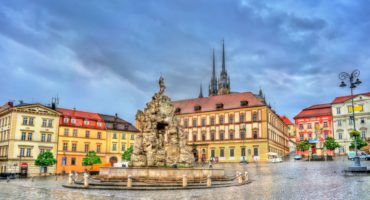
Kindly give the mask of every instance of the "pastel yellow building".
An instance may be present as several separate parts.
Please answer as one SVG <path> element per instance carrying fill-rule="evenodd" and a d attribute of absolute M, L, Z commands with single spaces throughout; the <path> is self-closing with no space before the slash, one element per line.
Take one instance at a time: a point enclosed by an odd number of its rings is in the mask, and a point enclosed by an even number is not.
<path fill-rule="evenodd" d="M 106 151 L 106 130 L 104 120 L 100 117 L 98 113 L 79 111 L 75 109 L 70 109 L 58 108 L 57 110 L 62 114 L 59 120 L 60 125 L 59 130 L 58 152 L 57 159 L 57 172 L 58 174 L 67 172 L 68 173 L 72 171 L 82 172 L 86 169 L 90 169 L 90 166 L 83 166 L 82 163 L 83 159 L 89 151 L 95 151 L 103 163 L 105 161 Z"/>
<path fill-rule="evenodd" d="M 287 155 L 289 151 L 288 144 L 288 130 L 287 126 L 273 110 L 265 104 L 263 99 L 256 95 L 249 92 L 236 93 L 182 100 L 173 102 L 177 116 L 188 137 L 188 144 L 193 146 L 193 153 L 197 161 L 205 161 L 213 159 L 219 162 L 242 162 L 245 158 L 248 162 L 257 161 L 267 161 L 267 152 L 275 152 L 282 156 Z"/>
<path fill-rule="evenodd" d="M 113 116 L 109 115 L 100 114 L 101 118 L 104 120 L 107 131 L 107 135 L 106 144 L 107 148 L 105 162 L 113 163 L 118 162 L 122 162 L 122 153 L 130 147 L 134 145 L 135 136 L 139 131 L 130 123 L 120 118 L 119 118 L 117 114 Z"/>
<path fill-rule="evenodd" d="M 35 160 L 39 154 L 45 151 L 51 151 L 56 158 L 57 149 L 59 117 L 61 114 L 54 109 L 40 104 L 27 104 L 21 103 L 15 106 L 11 101 L 0 108 L 0 173 L 20 173 L 21 170 L 29 176 L 34 176 L 40 174 L 40 167 L 35 166 Z M 51 166 L 42 172 L 55 173 L 55 166 Z"/>

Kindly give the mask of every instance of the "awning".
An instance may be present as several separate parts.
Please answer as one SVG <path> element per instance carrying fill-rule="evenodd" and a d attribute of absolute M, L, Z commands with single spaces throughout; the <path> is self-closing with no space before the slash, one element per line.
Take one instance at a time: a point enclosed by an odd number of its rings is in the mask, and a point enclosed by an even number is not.
<path fill-rule="evenodd" d="M 310 138 L 309 143 L 318 143 L 318 140 L 316 139 L 311 139 Z"/>

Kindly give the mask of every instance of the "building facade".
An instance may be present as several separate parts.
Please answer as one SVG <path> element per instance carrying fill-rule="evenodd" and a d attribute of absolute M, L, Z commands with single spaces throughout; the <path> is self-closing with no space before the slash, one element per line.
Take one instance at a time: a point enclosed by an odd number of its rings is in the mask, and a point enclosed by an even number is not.
<path fill-rule="evenodd" d="M 128 147 L 134 146 L 134 142 L 136 135 L 139 131 L 139 130 L 135 128 L 132 124 L 118 117 L 118 115 L 108 115 L 100 114 L 100 117 L 104 120 L 106 128 L 106 135 L 107 133 L 106 140 L 106 155 L 105 162 L 108 163 L 122 162 L 122 153 L 127 150 Z"/>
<path fill-rule="evenodd" d="M 335 138 L 341 147 L 335 152 L 342 155 L 347 153 L 352 140 L 350 136 L 350 132 L 354 129 L 354 122 L 356 126 L 356 130 L 360 131 L 360 136 L 365 140 L 370 140 L 370 132 L 369 134 L 370 126 L 370 93 L 364 93 L 360 94 L 354 95 L 354 103 L 355 119 L 353 122 L 352 113 L 352 103 L 351 96 L 346 96 L 336 97 L 332 102 L 333 127 Z"/>
<path fill-rule="evenodd" d="M 219 162 L 239 162 L 245 159 L 250 162 L 256 160 L 267 161 L 267 152 L 275 152 L 283 156 L 288 153 L 288 128 L 276 113 L 272 110 L 257 96 L 249 92 L 212 96 L 202 98 L 174 101 L 173 104 L 176 110 L 176 114 L 188 137 L 188 144 L 193 146 L 193 152 L 196 160 L 200 162 L 214 159 Z"/>
<path fill-rule="evenodd" d="M 29 176 L 39 175 L 41 171 L 39 166 L 35 166 L 35 161 L 38 155 L 43 152 L 48 151 L 52 152 L 56 158 L 57 148 L 59 119 L 60 113 L 55 110 L 54 107 L 49 107 L 39 104 L 26 104 L 22 103 L 15 105 L 11 102 L 9 102 L 0 108 L 0 173 L 16 173 L 25 172 Z M 55 166 L 50 166 L 45 169 L 44 173 L 55 173 Z"/>
<path fill-rule="evenodd" d="M 90 169 L 90 166 L 82 166 L 83 159 L 89 151 L 95 151 L 103 163 L 106 159 L 106 143 L 107 136 L 105 123 L 98 113 L 86 112 L 73 109 L 58 108 L 57 110 L 62 114 L 59 120 L 59 137 L 58 144 L 57 167 L 56 171 L 58 174 L 66 172 L 68 173 L 72 171 L 82 172 L 86 169 Z"/>
<path fill-rule="evenodd" d="M 282 119 L 282 120 L 288 127 L 289 148 L 289 152 L 291 153 L 296 151 L 296 133 L 295 126 L 288 117 L 284 116 L 279 117 Z"/>
<path fill-rule="evenodd" d="M 294 117 L 296 129 L 296 143 L 299 144 L 299 142 L 304 140 L 308 140 L 311 145 L 311 154 L 323 155 L 323 146 L 324 140 L 328 137 L 333 137 L 333 133 L 332 129 L 333 123 L 331 108 L 331 104 L 317 104 L 319 105 L 314 105 L 304 109 L 297 115 Z M 303 151 L 297 151 L 298 154 L 307 155 L 309 154 L 309 151 L 301 152 Z M 328 155 L 332 152 L 328 151 Z"/>

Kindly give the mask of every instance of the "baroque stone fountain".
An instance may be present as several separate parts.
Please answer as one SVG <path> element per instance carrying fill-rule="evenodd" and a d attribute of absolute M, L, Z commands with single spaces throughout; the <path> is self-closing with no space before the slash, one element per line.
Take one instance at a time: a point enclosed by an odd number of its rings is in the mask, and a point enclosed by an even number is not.
<path fill-rule="evenodd" d="M 175 109 L 171 103 L 171 99 L 164 94 L 165 90 L 164 78 L 160 76 L 159 83 L 160 90 L 153 96 L 151 101 L 147 103 L 144 111 L 139 110 L 136 115 L 137 120 L 140 132 L 135 139 L 134 149 L 129 166 L 130 167 L 101 167 L 98 176 L 89 178 L 84 176 L 84 181 L 72 180 L 71 177 L 68 184 L 62 186 L 70 188 L 97 189 L 118 189 L 155 190 L 182 189 L 186 188 L 190 189 L 218 187 L 225 187 L 248 184 L 248 173 L 237 172 L 235 176 L 226 176 L 224 169 L 193 168 L 194 157 L 191 151 L 191 147 L 186 144 L 186 136 L 175 115 Z"/>

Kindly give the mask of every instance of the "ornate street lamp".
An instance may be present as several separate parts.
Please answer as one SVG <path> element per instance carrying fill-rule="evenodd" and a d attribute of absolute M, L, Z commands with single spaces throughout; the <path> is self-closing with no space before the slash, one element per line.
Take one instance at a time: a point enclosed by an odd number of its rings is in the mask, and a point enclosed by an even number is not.
<path fill-rule="evenodd" d="M 344 88 L 345 87 L 349 86 L 351 92 L 352 111 L 352 115 L 350 118 L 351 121 L 352 119 L 354 131 L 356 131 L 355 111 L 354 105 L 353 94 L 353 89 L 354 89 L 359 86 L 362 82 L 359 79 L 360 71 L 358 70 L 354 70 L 352 73 L 342 72 L 339 74 L 339 78 L 341 81 L 340 87 Z M 354 158 L 354 167 L 361 167 L 360 160 L 360 159 L 358 155 L 357 144 L 356 136 L 353 136 L 354 139 L 355 149 L 356 154 Z M 348 81 L 348 85 L 344 82 Z"/>

